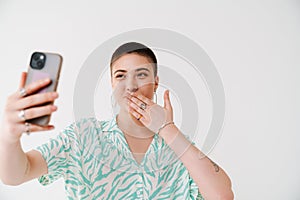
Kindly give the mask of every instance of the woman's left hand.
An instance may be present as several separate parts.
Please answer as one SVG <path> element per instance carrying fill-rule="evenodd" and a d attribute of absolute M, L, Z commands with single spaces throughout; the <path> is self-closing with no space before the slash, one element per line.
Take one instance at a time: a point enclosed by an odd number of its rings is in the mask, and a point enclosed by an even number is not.
<path fill-rule="evenodd" d="M 137 119 L 146 127 L 155 133 L 157 133 L 160 127 L 164 124 L 173 121 L 173 111 L 172 106 L 170 101 L 169 90 L 164 91 L 164 107 L 161 106 L 155 103 L 151 100 L 143 95 L 139 94 L 132 93 L 130 98 L 129 105 L 129 112 Z"/>

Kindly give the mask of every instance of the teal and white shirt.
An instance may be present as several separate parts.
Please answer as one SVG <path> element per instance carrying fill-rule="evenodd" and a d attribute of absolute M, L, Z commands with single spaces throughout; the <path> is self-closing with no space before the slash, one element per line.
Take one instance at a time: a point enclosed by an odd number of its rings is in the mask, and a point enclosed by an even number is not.
<path fill-rule="evenodd" d="M 133 199 L 203 199 L 196 184 L 190 176 L 188 171 L 180 160 L 164 141 L 156 133 L 141 163 L 137 163 L 132 154 L 122 132 L 118 127 L 115 118 L 108 121 L 99 121 L 95 118 L 85 118 L 70 125 L 61 131 L 56 138 L 36 148 L 40 152 L 47 163 L 48 167 L 48 173 L 38 178 L 39 182 L 43 185 L 49 184 L 62 177 L 64 178 L 66 194 L 69 200 L 78 199 L 91 199 L 95 200 L 102 199 L 124 200 Z"/>

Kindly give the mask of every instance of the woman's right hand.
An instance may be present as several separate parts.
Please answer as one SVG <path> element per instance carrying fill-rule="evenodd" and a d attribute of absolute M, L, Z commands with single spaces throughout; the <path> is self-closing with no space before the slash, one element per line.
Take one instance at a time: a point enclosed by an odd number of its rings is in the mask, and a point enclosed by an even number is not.
<path fill-rule="evenodd" d="M 45 115 L 49 115 L 58 109 L 55 105 L 49 105 L 37 106 L 41 104 L 53 102 L 58 96 L 58 92 L 52 92 L 32 94 L 51 83 L 51 79 L 43 79 L 32 83 L 25 87 L 26 96 L 22 96 L 21 92 L 18 91 L 10 95 L 7 99 L 3 114 L 3 116 L 0 127 L 0 134 L 2 142 L 9 143 L 11 144 L 19 141 L 21 136 L 26 130 L 32 132 L 52 130 L 55 127 L 52 125 L 42 126 L 34 124 L 29 124 L 25 125 L 25 120 L 31 119 Z M 19 88 L 20 89 L 24 87 L 27 73 L 23 71 Z M 19 116 L 22 110 L 24 110 L 24 118 Z"/>

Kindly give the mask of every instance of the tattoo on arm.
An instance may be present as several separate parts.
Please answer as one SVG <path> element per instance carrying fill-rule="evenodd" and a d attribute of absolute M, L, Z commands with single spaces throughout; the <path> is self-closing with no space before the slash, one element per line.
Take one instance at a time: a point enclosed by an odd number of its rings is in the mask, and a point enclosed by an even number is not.
<path fill-rule="evenodd" d="M 205 158 L 205 157 L 209 159 L 209 160 L 213 165 L 215 169 L 215 172 L 219 172 L 220 169 L 219 166 L 208 157 L 203 153 L 202 153 L 199 149 L 198 154 L 199 159 Z"/>

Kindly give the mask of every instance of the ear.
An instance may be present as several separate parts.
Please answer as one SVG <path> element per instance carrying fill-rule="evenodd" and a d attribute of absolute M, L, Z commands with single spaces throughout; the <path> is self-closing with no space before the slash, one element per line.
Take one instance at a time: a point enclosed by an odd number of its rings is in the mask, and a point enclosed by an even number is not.
<path fill-rule="evenodd" d="M 156 91 L 158 87 L 159 81 L 159 77 L 157 76 L 156 75 L 155 80 L 154 92 L 156 92 Z"/>

